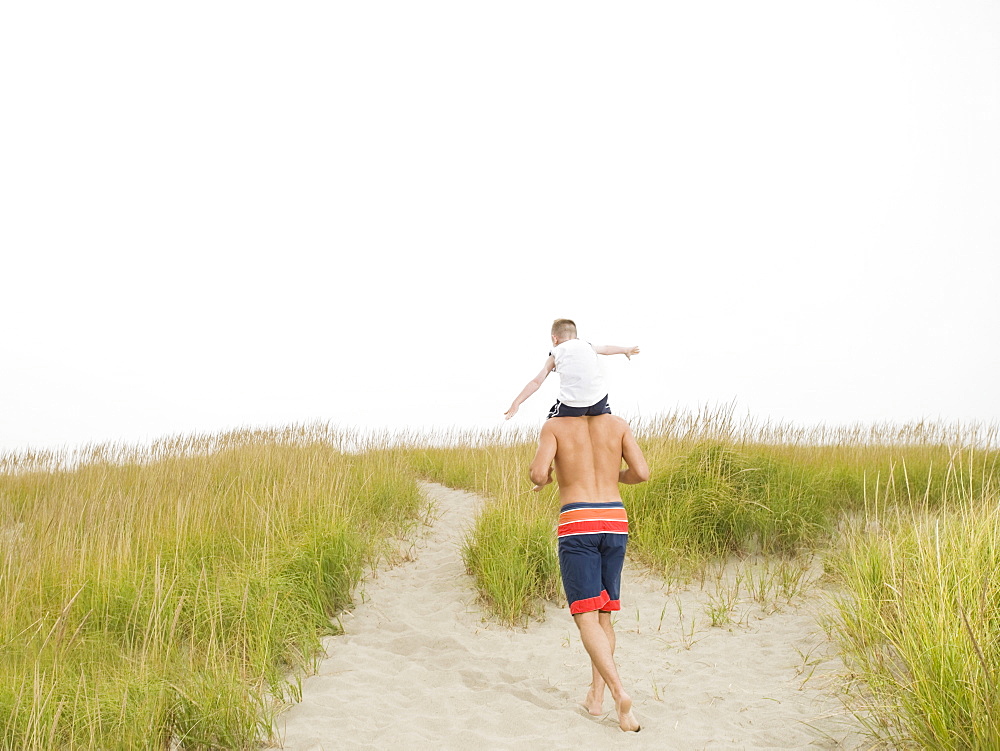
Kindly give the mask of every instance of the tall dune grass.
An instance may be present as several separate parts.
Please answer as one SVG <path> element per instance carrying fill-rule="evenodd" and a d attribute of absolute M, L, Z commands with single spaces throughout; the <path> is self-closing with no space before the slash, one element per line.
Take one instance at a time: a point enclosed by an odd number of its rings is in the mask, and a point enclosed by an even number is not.
<path fill-rule="evenodd" d="M 925 749 L 1000 749 L 1000 501 L 996 487 L 974 494 L 957 486 L 952 496 L 935 510 L 896 506 L 884 512 L 870 511 L 847 531 L 844 542 L 827 556 L 827 566 L 839 578 L 846 592 L 840 600 L 834 629 L 852 666 L 868 686 L 868 704 L 874 718 L 873 731 L 900 746 L 912 742 Z"/>
<path fill-rule="evenodd" d="M 478 492 L 487 499 L 470 522 L 462 554 L 487 607 L 505 623 L 522 623 L 546 600 L 560 597 L 554 530 L 560 501 L 553 485 L 534 494 L 526 473 L 535 448 L 536 431 L 496 431 L 404 436 L 361 436 L 314 426 L 167 439 L 142 448 L 103 445 L 69 454 L 45 452 L 0 457 L 0 749 L 97 748 L 252 748 L 270 734 L 276 708 L 299 695 L 289 671 L 308 665 L 361 576 L 421 512 L 417 476 Z M 630 554 L 661 572 L 686 571 L 723 555 L 763 552 L 783 556 L 820 547 L 847 589 L 837 633 L 872 692 L 891 737 L 944 748 L 995 748 L 999 639 L 997 483 L 1000 462 L 995 429 L 931 424 L 802 428 L 734 419 L 731 408 L 661 416 L 635 429 L 653 472 L 650 483 L 622 489 L 632 525 Z"/>
<path fill-rule="evenodd" d="M 662 572 L 687 572 L 715 558 L 748 553 L 787 555 L 819 549 L 846 591 L 833 628 L 852 667 L 869 691 L 876 732 L 895 743 L 945 749 L 1000 749 L 1000 472 L 995 427 L 929 424 L 802 428 L 734 420 L 729 410 L 663 416 L 636 429 L 652 470 L 651 482 L 622 489 L 631 522 L 630 554 Z M 540 496 L 531 493 L 526 471 L 535 447 L 534 437 L 521 434 L 503 444 L 446 448 L 421 454 L 422 472 L 437 479 L 488 494 L 490 498 L 466 540 L 465 559 L 488 605 L 504 621 L 517 622 L 531 615 L 541 598 L 552 597 L 558 586 L 554 552 L 554 526 L 558 500 L 548 487 Z"/>
<path fill-rule="evenodd" d="M 488 501 L 472 520 L 462 548 L 463 559 L 487 608 L 501 621 L 510 624 L 519 623 L 538 612 L 542 600 L 558 598 L 559 592 L 558 564 L 553 541 L 558 502 L 550 486 L 537 494 L 525 480 L 528 466 L 535 450 L 534 435 L 515 431 L 496 432 L 490 434 L 460 435 L 448 440 L 410 450 L 410 464 L 422 477 L 482 494 Z"/>
<path fill-rule="evenodd" d="M 760 552 L 787 555 L 824 546 L 844 515 L 859 513 L 875 504 L 883 509 L 900 504 L 936 509 L 957 486 L 973 494 L 989 486 L 1000 471 L 1000 453 L 996 449 L 997 431 L 989 427 L 933 424 L 799 428 L 734 419 L 730 408 L 713 411 L 665 415 L 639 428 L 640 442 L 653 471 L 650 483 L 621 489 L 633 523 L 629 543 L 634 554 L 646 563 L 663 571 L 696 567 L 713 557 Z"/>
<path fill-rule="evenodd" d="M 634 428 L 652 469 L 651 482 L 621 488 L 631 522 L 630 549 L 632 556 L 663 572 L 689 572 L 720 556 L 755 553 L 793 555 L 825 546 L 845 515 L 858 514 L 875 504 L 883 509 L 899 504 L 936 509 L 956 486 L 974 494 L 989 485 L 1000 470 L 994 427 L 926 424 L 802 428 L 735 418 L 730 407 L 662 415 Z M 413 469 L 436 481 L 484 493 L 490 500 L 476 520 L 464 547 L 465 560 L 487 605 L 505 622 L 518 622 L 536 612 L 541 599 L 558 597 L 559 586 L 553 534 L 559 501 L 551 486 L 534 495 L 526 472 L 536 445 L 534 431 L 460 438 L 441 447 L 425 446 L 410 455 Z"/>
<path fill-rule="evenodd" d="M 70 456 L 49 453 L 3 457 L 0 489 L 0 749 L 104 748 L 251 748 L 270 733 L 272 716 L 282 700 L 295 698 L 296 686 L 285 681 L 288 669 L 307 664 L 319 647 L 319 637 L 331 631 L 331 616 L 347 605 L 364 569 L 385 549 L 385 540 L 412 522 L 422 504 L 414 479 L 393 451 L 374 444 L 359 452 L 343 452 L 351 437 L 317 427 L 171 439 L 143 449 L 101 446 Z"/>

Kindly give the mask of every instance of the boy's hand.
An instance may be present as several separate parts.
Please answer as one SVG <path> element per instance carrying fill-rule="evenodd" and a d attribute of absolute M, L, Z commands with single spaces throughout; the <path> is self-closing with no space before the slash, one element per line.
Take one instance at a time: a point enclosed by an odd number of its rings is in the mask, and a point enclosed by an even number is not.
<path fill-rule="evenodd" d="M 510 419 L 516 414 L 518 410 L 518 406 L 512 406 L 504 413 L 506 421 Z"/>
<path fill-rule="evenodd" d="M 632 355 L 637 355 L 641 352 L 638 346 L 633 346 L 624 353 L 626 357 L 630 360 Z"/>

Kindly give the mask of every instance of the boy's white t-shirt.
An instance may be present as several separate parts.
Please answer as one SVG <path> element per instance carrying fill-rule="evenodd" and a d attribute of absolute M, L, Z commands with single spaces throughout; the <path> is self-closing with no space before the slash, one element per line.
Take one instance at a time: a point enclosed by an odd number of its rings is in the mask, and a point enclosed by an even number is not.
<path fill-rule="evenodd" d="M 579 407 L 591 406 L 608 394 L 598 361 L 598 356 L 592 345 L 579 339 L 572 339 L 561 343 L 550 352 L 555 357 L 555 370 L 560 376 L 559 402 L 568 406 Z"/>

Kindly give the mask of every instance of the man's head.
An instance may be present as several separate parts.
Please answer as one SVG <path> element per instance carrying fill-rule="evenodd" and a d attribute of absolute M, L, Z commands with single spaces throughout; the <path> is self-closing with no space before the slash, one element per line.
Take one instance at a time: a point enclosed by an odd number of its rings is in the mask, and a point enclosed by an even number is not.
<path fill-rule="evenodd" d="M 557 319 L 553 322 L 551 333 L 554 345 L 573 339 L 577 338 L 577 332 L 575 323 L 569 319 Z"/>

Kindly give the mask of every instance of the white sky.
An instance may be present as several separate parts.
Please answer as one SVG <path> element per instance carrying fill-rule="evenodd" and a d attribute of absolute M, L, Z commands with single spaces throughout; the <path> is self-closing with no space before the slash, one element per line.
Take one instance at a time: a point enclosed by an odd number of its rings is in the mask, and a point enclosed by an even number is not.
<path fill-rule="evenodd" d="M 199 2 L 8 2 L 0 8 L 0 243 L 1 261 L 0 449 L 55 446 L 311 420 L 394 427 L 493 425 L 546 358 L 551 319 L 571 316 L 590 342 L 641 345 L 638 359 L 605 358 L 614 411 L 632 415 L 734 401 L 746 414 L 799 423 L 921 419 L 1000 421 L 1000 303 L 1000 3 L 982 2 L 565 2 Z M 514 418 L 521 426 L 540 423 L 557 392 L 554 375 Z"/>

